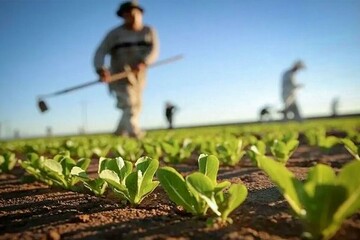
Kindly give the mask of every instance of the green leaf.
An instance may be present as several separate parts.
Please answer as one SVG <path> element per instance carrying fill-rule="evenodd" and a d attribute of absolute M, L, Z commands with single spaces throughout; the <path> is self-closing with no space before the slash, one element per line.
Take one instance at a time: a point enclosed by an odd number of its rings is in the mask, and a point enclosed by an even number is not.
<path fill-rule="evenodd" d="M 197 191 L 197 192 L 205 194 L 210 194 L 214 191 L 215 185 L 209 177 L 200 172 L 194 172 L 186 177 L 186 183 L 189 187 L 189 185 Z"/>
<path fill-rule="evenodd" d="M 344 166 L 341 170 L 338 177 L 338 184 L 345 187 L 348 193 L 348 197 L 336 213 L 334 218 L 339 220 L 344 219 L 359 210 L 360 206 L 360 180 L 359 176 L 360 168 L 360 161 L 352 161 Z"/>
<path fill-rule="evenodd" d="M 143 176 L 143 182 L 146 183 L 152 182 L 154 176 L 156 171 L 157 171 L 159 164 L 158 160 L 152 159 L 148 157 L 141 157 L 143 158 L 139 158 L 135 164 L 136 168 L 136 169 L 141 171 Z M 143 186 L 140 186 L 140 190 L 142 187 Z"/>
<path fill-rule="evenodd" d="M 83 169 L 84 170 L 86 170 L 90 164 L 91 160 L 88 158 L 82 158 L 78 160 L 76 164 L 76 166 L 77 166 Z"/>
<path fill-rule="evenodd" d="M 161 167 L 157 172 L 157 176 L 159 180 L 161 185 L 169 196 L 170 200 L 183 207 L 187 211 L 195 215 L 199 214 L 194 206 L 197 204 L 195 199 L 190 193 L 187 187 L 184 179 L 181 174 L 178 173 L 174 168 L 170 167 Z"/>
<path fill-rule="evenodd" d="M 314 167 L 313 167 L 309 170 L 307 178 L 304 184 L 304 188 L 307 194 L 310 198 L 314 198 L 316 191 L 316 186 L 321 185 L 330 185 L 334 183 L 336 177 L 335 173 L 332 168 L 326 165 L 320 164 L 318 164 Z"/>
<path fill-rule="evenodd" d="M 55 183 L 58 185 L 67 189 L 69 187 L 63 174 L 63 170 L 62 165 L 58 162 L 52 159 L 45 159 L 43 163 L 44 169 L 46 173 L 45 177 L 44 174 L 41 173 L 43 179 L 49 178 Z"/>
<path fill-rule="evenodd" d="M 72 175 L 81 178 L 79 179 L 89 180 L 89 178 L 87 174 L 84 169 L 81 168 L 77 166 L 74 166 L 71 170 L 70 175 Z"/>
<path fill-rule="evenodd" d="M 306 212 L 306 220 L 307 228 L 311 234 L 315 237 L 321 236 L 323 231 L 330 226 L 333 222 L 333 216 L 336 211 L 340 205 L 346 197 L 346 190 L 341 186 L 337 186 L 333 184 L 336 182 L 336 177 L 335 173 L 331 167 L 321 164 L 319 164 L 309 170 L 308 176 L 304 184 L 304 188 L 307 194 L 305 198 L 301 200 L 305 206 Z"/>
<path fill-rule="evenodd" d="M 346 139 L 341 139 L 341 141 L 344 145 L 345 147 L 349 152 L 351 154 L 356 158 L 354 159 L 360 160 L 359 151 L 359 147 L 355 145 L 355 143 L 349 139 L 345 138 Z"/>
<path fill-rule="evenodd" d="M 133 169 L 133 165 L 132 162 L 128 161 L 124 161 L 124 165 L 120 170 L 121 183 L 124 184 L 125 184 L 126 180 L 127 177 L 131 174 Z"/>
<path fill-rule="evenodd" d="M 109 160 L 109 158 L 100 157 L 98 165 L 98 173 L 99 173 L 106 169 L 106 165 Z"/>
<path fill-rule="evenodd" d="M 99 177 L 107 182 L 109 185 L 118 190 L 121 192 L 125 192 L 127 193 L 128 191 L 126 187 L 120 183 L 120 180 L 118 176 L 114 171 L 106 169 L 107 170 L 103 170 L 100 174 Z"/>
<path fill-rule="evenodd" d="M 174 156 L 179 152 L 180 148 L 179 144 L 175 142 L 170 142 L 171 141 L 167 142 L 161 142 L 162 147 L 166 154 L 171 154 L 169 155 Z"/>
<path fill-rule="evenodd" d="M 215 185 L 211 180 L 211 179 L 202 173 L 198 172 L 196 172 L 191 174 L 186 177 L 186 186 L 187 184 L 189 190 L 195 197 L 199 196 L 202 200 L 204 200 L 213 211 L 213 212 L 219 216 L 221 215 L 219 211 L 218 210 L 218 206 L 215 200 L 214 189 Z M 199 198 L 198 201 L 199 203 Z"/>
<path fill-rule="evenodd" d="M 96 195 L 99 196 L 103 195 L 106 190 L 107 186 L 107 182 L 105 180 L 98 178 L 90 180 L 84 181 L 83 182 L 85 187 L 91 191 Z"/>
<path fill-rule="evenodd" d="M 76 163 L 75 160 L 74 160 L 69 157 L 67 157 L 63 156 L 59 158 L 59 161 L 62 167 L 62 175 L 67 176 L 69 176 L 71 170 L 75 165 L 76 167 Z"/>
<path fill-rule="evenodd" d="M 237 208 L 246 198 L 248 194 L 247 188 L 242 184 L 232 184 L 229 189 L 228 193 L 226 195 L 224 202 L 224 204 L 220 204 L 220 206 L 221 206 L 219 210 L 221 213 L 221 217 L 224 221 L 225 220 L 227 219 L 229 214 Z"/>
<path fill-rule="evenodd" d="M 128 190 L 129 196 L 129 197 L 131 204 L 138 204 L 140 199 L 140 188 L 139 186 L 141 185 L 143 178 L 142 174 L 140 170 L 136 171 L 138 172 L 132 172 L 126 179 L 126 186 Z"/>
<path fill-rule="evenodd" d="M 199 171 L 211 179 L 211 180 L 215 185 L 217 182 L 217 177 L 219 166 L 219 161 L 216 156 L 212 155 L 201 154 L 198 159 Z"/>
<path fill-rule="evenodd" d="M 62 175 L 63 173 L 63 169 L 62 165 L 58 162 L 52 159 L 46 159 L 44 162 L 44 166 L 47 170 L 55 173 L 59 175 Z"/>
<path fill-rule="evenodd" d="M 222 191 L 231 185 L 232 184 L 228 181 L 224 181 L 220 183 L 215 186 L 214 191 L 216 193 Z"/>
<path fill-rule="evenodd" d="M 301 199 L 305 199 L 305 193 L 301 182 L 295 178 L 295 176 L 282 164 L 264 156 L 261 156 L 257 158 L 259 168 L 266 172 L 270 178 L 279 188 L 279 189 L 289 203 L 292 208 L 299 216 L 303 216 L 305 214 L 302 203 L 301 204 Z"/>

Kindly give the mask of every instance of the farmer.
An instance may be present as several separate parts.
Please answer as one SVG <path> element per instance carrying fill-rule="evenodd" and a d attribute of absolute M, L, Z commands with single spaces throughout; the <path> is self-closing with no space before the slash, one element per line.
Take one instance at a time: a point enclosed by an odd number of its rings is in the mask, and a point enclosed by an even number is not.
<path fill-rule="evenodd" d="M 305 68 L 305 64 L 301 61 L 297 61 L 292 67 L 283 74 L 282 81 L 282 98 L 284 105 L 284 109 L 282 112 L 284 115 L 284 120 L 288 120 L 288 113 L 292 113 L 295 120 L 298 121 L 302 121 L 302 118 L 299 111 L 296 101 L 296 92 L 298 89 L 303 87 L 303 85 L 301 84 L 297 84 L 294 75 L 300 70 Z"/>
<path fill-rule="evenodd" d="M 272 113 L 272 109 L 269 105 L 265 106 L 260 109 L 260 114 L 259 112 L 260 118 L 260 122 L 265 121 L 270 121 L 272 120 L 272 116 L 271 111 Z"/>
<path fill-rule="evenodd" d="M 142 105 L 142 94 L 146 79 L 146 74 L 147 66 L 153 63 L 156 59 L 158 55 L 158 41 L 156 31 L 151 27 L 143 25 L 143 17 L 144 9 L 135 2 L 125 2 L 120 5 L 116 15 L 123 19 L 123 24 L 110 31 L 105 37 L 96 51 L 94 59 L 94 64 L 96 71 L 103 82 L 109 83 L 109 87 L 110 93 L 117 98 L 117 108 L 122 109 L 122 116 L 114 134 L 121 136 L 127 136 L 136 138 L 140 138 L 144 135 L 139 126 L 139 118 Z M 130 74 L 124 79 L 110 83 L 110 78 L 112 74 L 122 72 L 126 69 L 130 70 Z M 106 54 L 111 56 L 110 67 L 105 66 L 104 61 Z"/>
<path fill-rule="evenodd" d="M 172 104 L 170 102 L 166 102 L 165 109 L 165 115 L 168 122 L 168 128 L 171 129 L 173 128 L 173 115 L 176 109 L 176 107 Z"/>

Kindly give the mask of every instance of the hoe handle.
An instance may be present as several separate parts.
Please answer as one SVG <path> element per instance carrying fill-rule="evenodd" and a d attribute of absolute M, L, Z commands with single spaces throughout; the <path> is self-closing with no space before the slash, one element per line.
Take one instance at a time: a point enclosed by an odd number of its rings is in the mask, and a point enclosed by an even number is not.
<path fill-rule="evenodd" d="M 150 65 L 149 64 L 149 68 L 152 68 L 166 64 L 176 61 L 177 61 L 183 58 L 183 56 L 181 55 L 177 55 L 172 57 L 158 61 Z M 108 82 L 112 82 L 120 80 L 125 78 L 131 73 L 131 69 L 126 69 L 125 71 L 118 73 L 114 74 L 111 76 L 111 80 Z"/>
<path fill-rule="evenodd" d="M 98 80 L 94 81 L 88 82 L 72 87 L 48 94 L 39 96 L 39 98 L 49 97 L 54 96 L 60 95 L 76 90 L 93 85 L 102 82 L 101 80 Z M 149 65 L 149 68 L 151 68 L 174 62 L 184 57 L 181 55 L 177 55 L 163 60 L 158 61 L 151 65 Z M 120 80 L 126 78 L 132 70 L 128 70 L 123 72 L 117 73 L 112 75 L 111 78 L 110 82 L 112 82 Z"/>

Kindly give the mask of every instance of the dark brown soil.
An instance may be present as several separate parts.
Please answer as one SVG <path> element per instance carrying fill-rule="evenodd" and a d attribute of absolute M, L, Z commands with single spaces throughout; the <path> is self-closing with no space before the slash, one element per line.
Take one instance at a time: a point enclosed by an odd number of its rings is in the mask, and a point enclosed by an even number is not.
<path fill-rule="evenodd" d="M 232 182 L 243 182 L 249 190 L 249 194 L 245 202 L 230 215 L 234 221 L 233 225 L 222 226 L 218 225 L 207 226 L 206 219 L 200 219 L 192 216 L 183 211 L 170 202 L 163 190 L 159 187 L 137 208 L 125 206 L 117 199 L 108 194 L 104 197 L 96 197 L 90 194 L 73 192 L 51 187 L 38 182 L 30 183 L 23 183 L 19 180 L 25 173 L 19 168 L 15 168 L 11 174 L 0 174 L 0 239 L 146 239 L 301 239 L 302 227 L 300 222 L 292 216 L 288 204 L 262 171 L 252 166 L 249 160 L 245 159 L 238 167 L 222 167 L 219 172 L 219 180 L 227 179 Z M 300 146 L 288 164 L 290 170 L 300 179 L 305 178 L 307 172 L 310 167 L 319 162 L 328 164 L 335 168 L 339 168 L 353 158 L 342 148 L 335 148 L 329 153 L 325 153 L 316 148 L 305 146 Z M 360 211 L 344 222 L 334 239 L 360 239 Z M 174 166 L 185 175 L 197 169 L 195 164 L 183 164 Z M 89 170 L 94 174 L 97 169 L 97 165 L 94 161 Z"/>

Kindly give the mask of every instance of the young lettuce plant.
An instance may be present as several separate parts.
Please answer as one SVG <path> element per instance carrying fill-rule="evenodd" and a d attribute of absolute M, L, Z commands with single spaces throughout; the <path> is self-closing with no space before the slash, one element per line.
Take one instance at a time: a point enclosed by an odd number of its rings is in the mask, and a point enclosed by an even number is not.
<path fill-rule="evenodd" d="M 7 151 L 2 154 L 0 154 L 0 173 L 3 173 L 11 171 L 13 169 L 17 162 L 17 157 L 16 159 L 15 154 L 9 151 Z"/>
<path fill-rule="evenodd" d="M 299 141 L 294 139 L 287 142 L 286 142 L 279 140 L 274 140 L 273 144 L 270 146 L 270 150 L 275 159 L 276 160 L 284 164 L 286 164 L 286 163 L 291 156 L 295 151 L 297 148 L 299 144 Z"/>
<path fill-rule="evenodd" d="M 332 168 L 325 165 L 319 164 L 310 169 L 307 178 L 304 183 L 300 181 L 282 164 L 264 156 L 259 156 L 257 159 L 259 168 L 263 170 L 277 186 L 295 213 L 303 223 L 305 231 L 303 236 L 315 239 L 328 239 L 332 237 L 341 226 L 342 222 L 360 209 L 360 178 L 357 176 L 360 171 L 360 161 L 353 161 L 345 165 L 337 176 Z"/>
<path fill-rule="evenodd" d="M 85 188 L 86 188 L 92 192 L 97 196 L 102 196 L 105 192 L 107 188 L 108 185 L 106 181 L 98 176 L 97 178 L 90 178 L 87 174 L 85 170 L 79 167 L 73 167 L 70 174 L 79 178 L 79 180 L 83 183 Z M 98 174 L 99 174 L 104 170 L 113 165 L 115 166 L 117 160 L 115 159 L 101 157 L 99 161 L 98 168 Z M 108 163 L 111 162 L 113 163 Z"/>
<path fill-rule="evenodd" d="M 53 182 L 49 179 L 47 177 L 46 172 L 44 169 L 44 164 L 45 158 L 33 152 L 34 153 L 28 153 L 26 159 L 24 160 L 19 160 L 20 165 L 25 171 L 38 180 L 43 182 L 49 185 L 53 185 Z"/>
<path fill-rule="evenodd" d="M 146 156 L 150 157 L 154 159 L 160 159 L 161 155 L 162 155 L 162 151 L 161 147 L 160 142 L 148 141 L 144 141 L 143 144 L 144 151 Z"/>
<path fill-rule="evenodd" d="M 53 159 L 47 159 L 42 156 L 39 157 L 36 153 L 31 153 L 27 155 L 27 160 L 23 161 L 20 161 L 20 165 L 29 173 L 37 179 L 44 182 L 49 185 L 56 185 L 62 187 L 66 189 L 76 190 L 75 184 L 80 180 L 76 177 L 70 174 L 73 167 L 78 167 L 86 170 L 90 163 L 90 159 L 83 158 L 76 161 L 69 157 L 69 152 L 65 153 L 56 155 Z"/>
<path fill-rule="evenodd" d="M 231 222 L 231 219 L 227 216 L 244 201 L 247 195 L 247 190 L 245 186 L 241 184 L 231 184 L 228 180 L 217 184 L 217 176 L 219 165 L 219 161 L 216 156 L 201 154 L 198 159 L 199 171 L 189 175 L 184 179 L 181 174 L 171 167 L 163 167 L 158 170 L 157 175 L 161 185 L 172 201 L 181 206 L 188 212 L 194 215 L 201 216 L 205 216 L 209 207 L 223 222 Z M 224 190 L 230 186 L 227 192 Z"/>
<path fill-rule="evenodd" d="M 117 156 L 121 157 L 124 159 L 128 159 L 132 162 L 134 162 L 138 159 L 143 155 L 143 150 L 141 147 L 140 142 L 134 139 L 129 139 L 120 144 L 118 144 L 115 148 Z"/>
<path fill-rule="evenodd" d="M 161 144 L 163 151 L 164 155 L 163 159 L 165 162 L 172 163 L 180 163 L 186 161 L 190 157 L 196 146 L 191 140 L 187 138 L 182 141 L 178 141 L 174 139 L 173 139 L 166 141 L 161 142 Z"/>
<path fill-rule="evenodd" d="M 73 159 L 68 155 L 59 154 L 52 159 L 45 159 L 43 162 L 43 175 L 48 179 L 52 181 L 54 185 L 62 187 L 66 189 L 77 190 L 76 185 L 80 180 L 79 178 L 71 174 L 71 170 L 75 167 L 78 167 L 86 171 L 90 163 L 90 159 L 86 158 L 82 158 L 77 161 Z"/>
<path fill-rule="evenodd" d="M 350 154 L 354 156 L 356 160 L 360 160 L 360 147 L 355 144 L 352 140 L 345 138 L 343 139 L 341 139 L 341 141 Z"/>
<path fill-rule="evenodd" d="M 133 163 L 129 161 L 125 161 L 120 157 L 113 159 L 105 159 L 100 163 L 102 171 L 100 172 L 99 177 L 107 182 L 114 192 L 118 194 L 125 199 L 130 202 L 131 205 L 139 205 L 143 199 L 151 193 L 158 186 L 159 182 L 157 181 L 153 181 L 153 178 L 158 168 L 159 164 L 158 160 L 152 159 L 148 157 L 142 157 L 137 160 L 135 164 L 136 169 L 133 171 Z"/>
<path fill-rule="evenodd" d="M 231 140 L 222 142 L 216 146 L 216 153 L 221 162 L 225 164 L 225 165 L 234 166 L 239 163 L 239 162 L 245 153 L 244 146 L 242 139 L 233 139 Z"/>
<path fill-rule="evenodd" d="M 250 146 L 249 151 L 248 149 L 247 154 L 255 166 L 257 166 L 257 157 L 261 156 L 265 156 L 266 152 L 266 145 L 263 141 L 259 140 L 255 143 L 256 144 Z"/>
<path fill-rule="evenodd" d="M 319 136 L 318 141 L 318 145 L 323 152 L 328 153 L 329 153 L 332 148 L 336 145 L 340 143 L 340 141 L 337 137 L 333 136 Z"/>

